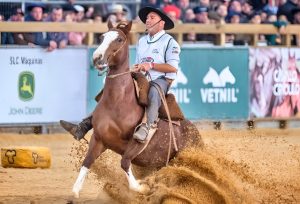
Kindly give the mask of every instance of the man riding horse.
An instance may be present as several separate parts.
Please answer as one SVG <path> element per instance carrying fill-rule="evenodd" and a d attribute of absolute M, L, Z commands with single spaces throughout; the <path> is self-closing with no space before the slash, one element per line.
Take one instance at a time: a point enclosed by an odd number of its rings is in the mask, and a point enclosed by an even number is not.
<path fill-rule="evenodd" d="M 136 63 L 134 67 L 137 71 L 141 71 L 146 73 L 150 82 L 150 89 L 148 95 L 148 106 L 146 110 L 147 121 L 145 121 L 138 127 L 133 136 L 138 141 L 143 143 L 155 133 L 157 127 L 158 115 L 158 111 L 161 104 L 161 99 L 159 89 L 165 94 L 167 93 L 171 85 L 172 81 L 176 78 L 179 62 L 180 47 L 173 37 L 164 31 L 174 28 L 174 23 L 168 16 L 159 9 L 151 7 L 143 7 L 138 13 L 140 19 L 146 26 L 147 35 L 143 36 L 139 41 L 136 47 Z M 90 129 L 92 129 L 92 116 L 89 116 L 77 125 L 64 121 L 60 121 L 63 128 L 73 135 L 76 140 L 81 140 Z"/>

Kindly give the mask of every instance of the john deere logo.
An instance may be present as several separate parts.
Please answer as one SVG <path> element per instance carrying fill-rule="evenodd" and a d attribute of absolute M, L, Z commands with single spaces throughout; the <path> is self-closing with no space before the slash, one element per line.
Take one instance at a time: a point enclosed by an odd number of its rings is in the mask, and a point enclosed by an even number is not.
<path fill-rule="evenodd" d="M 30 72 L 26 71 L 21 73 L 20 72 L 18 83 L 18 90 L 20 99 L 24 101 L 28 101 L 32 99 L 34 97 L 35 85 L 34 74 Z"/>

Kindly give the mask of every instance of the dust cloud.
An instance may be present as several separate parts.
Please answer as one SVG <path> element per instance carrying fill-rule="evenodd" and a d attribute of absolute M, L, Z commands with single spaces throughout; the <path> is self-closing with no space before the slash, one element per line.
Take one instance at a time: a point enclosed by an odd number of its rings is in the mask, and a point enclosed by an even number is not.
<path fill-rule="evenodd" d="M 127 181 L 124 173 L 120 166 L 120 156 L 111 151 L 107 151 L 98 158 L 90 171 L 94 173 L 101 184 L 101 188 L 117 203 L 228 203 L 300 203 L 300 129 L 282 130 L 263 129 L 261 130 L 224 130 L 220 131 L 212 130 L 201 130 L 200 132 L 205 143 L 204 148 L 188 148 L 178 154 L 169 164 L 169 165 L 158 170 L 133 166 L 133 170 L 134 174 L 148 190 L 144 194 L 133 192 L 128 189 Z M 77 143 L 72 149 L 73 158 L 78 159 L 74 162 L 78 169 L 87 150 L 86 145 Z"/>

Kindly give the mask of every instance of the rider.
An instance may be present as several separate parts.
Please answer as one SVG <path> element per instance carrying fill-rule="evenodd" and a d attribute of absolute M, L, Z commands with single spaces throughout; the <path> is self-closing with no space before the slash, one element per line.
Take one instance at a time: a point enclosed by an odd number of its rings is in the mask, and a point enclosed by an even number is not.
<path fill-rule="evenodd" d="M 138 14 L 140 19 L 146 26 L 147 35 L 143 36 L 139 41 L 136 47 L 136 64 L 134 65 L 135 69 L 149 73 L 148 75 L 150 82 L 150 89 L 148 95 L 148 106 L 146 110 L 147 122 L 141 124 L 133 136 L 136 139 L 140 142 L 144 142 L 147 138 L 150 132 L 154 133 L 156 129 L 156 125 L 158 118 L 158 110 L 161 104 L 161 99 L 157 88 L 157 84 L 165 95 L 166 94 L 173 80 L 176 79 L 179 62 L 180 47 L 173 37 L 164 31 L 174 28 L 174 22 L 160 9 L 149 7 L 144 7 L 139 10 Z M 92 128 L 90 116 L 77 125 L 65 121 L 61 121 L 62 127 L 68 131 L 78 140 L 82 139 L 87 132 Z"/>

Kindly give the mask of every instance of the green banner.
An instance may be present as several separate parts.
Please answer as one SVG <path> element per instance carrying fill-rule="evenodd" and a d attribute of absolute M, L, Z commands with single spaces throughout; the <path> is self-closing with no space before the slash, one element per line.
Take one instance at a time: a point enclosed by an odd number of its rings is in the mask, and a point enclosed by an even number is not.
<path fill-rule="evenodd" d="M 249 99 L 248 92 L 248 49 L 230 48 L 182 48 L 180 65 L 181 69 L 178 75 L 178 83 L 173 85 L 172 89 L 175 94 L 178 101 L 186 116 L 191 119 L 246 119 L 248 116 L 248 103 Z"/>
<path fill-rule="evenodd" d="M 248 85 L 248 49 L 244 48 L 182 48 L 181 57 L 181 61 L 177 79 L 172 83 L 171 91 L 175 94 L 176 98 L 186 117 L 190 119 L 242 119 L 248 118 L 248 104 L 249 100 Z M 92 65 L 89 73 L 88 96 L 88 111 L 92 112 L 96 104 L 94 98 L 103 87 L 104 81 L 104 76 L 99 77 L 97 72 Z M 132 46 L 130 49 L 130 64 L 134 64 L 135 54 L 135 50 Z M 89 52 L 90 59 L 92 59 L 92 54 L 95 49 L 91 48 Z"/>

